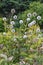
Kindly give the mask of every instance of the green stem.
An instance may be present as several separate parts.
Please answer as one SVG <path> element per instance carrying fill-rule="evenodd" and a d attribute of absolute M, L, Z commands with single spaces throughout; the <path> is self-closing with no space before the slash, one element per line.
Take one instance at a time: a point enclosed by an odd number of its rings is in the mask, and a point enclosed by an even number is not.
<path fill-rule="evenodd" d="M 6 22 L 4 20 L 4 27 L 6 33 Z"/>

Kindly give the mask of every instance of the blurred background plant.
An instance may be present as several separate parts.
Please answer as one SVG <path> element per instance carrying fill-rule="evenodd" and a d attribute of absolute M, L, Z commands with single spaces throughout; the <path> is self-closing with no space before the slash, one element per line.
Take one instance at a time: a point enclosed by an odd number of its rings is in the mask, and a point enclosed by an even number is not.
<path fill-rule="evenodd" d="M 0 0 L 0 13 L 1 11 L 0 15 L 2 12 L 2 16 L 4 14 L 8 15 L 6 14 L 10 13 L 10 11 L 13 7 L 16 11 L 16 13 L 21 12 L 29 8 L 29 5 L 30 3 L 35 1 L 38 2 L 38 1 L 43 2 L 43 0 Z"/>

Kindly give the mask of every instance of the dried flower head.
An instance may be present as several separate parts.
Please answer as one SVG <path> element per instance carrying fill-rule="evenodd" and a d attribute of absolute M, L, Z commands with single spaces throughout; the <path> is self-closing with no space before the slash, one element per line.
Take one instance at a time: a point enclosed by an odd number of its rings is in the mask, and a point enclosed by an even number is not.
<path fill-rule="evenodd" d="M 15 13 L 15 9 L 11 9 L 11 13 L 14 14 Z"/>
<path fill-rule="evenodd" d="M 3 32 L 3 35 L 6 36 L 6 32 Z"/>
<path fill-rule="evenodd" d="M 15 25 L 15 22 L 13 21 L 10 22 L 11 25 Z"/>
<path fill-rule="evenodd" d="M 27 18 L 27 22 L 28 22 L 32 19 L 29 18 Z"/>
<path fill-rule="evenodd" d="M 27 35 L 24 35 L 23 38 L 26 39 L 27 37 Z"/>
<path fill-rule="evenodd" d="M 41 38 L 43 36 L 40 34 L 38 34 L 38 38 Z"/>
<path fill-rule="evenodd" d="M 16 37 L 15 39 L 14 37 L 14 41 L 17 41 Z"/>
<path fill-rule="evenodd" d="M 11 32 L 14 33 L 15 31 L 15 29 L 12 29 Z"/>
<path fill-rule="evenodd" d="M 28 13 L 27 16 L 28 17 L 30 18 L 32 15 L 31 13 Z"/>
<path fill-rule="evenodd" d="M 20 20 L 19 23 L 22 24 L 23 24 L 23 20 Z"/>
<path fill-rule="evenodd" d="M 36 31 L 36 33 L 39 33 L 40 32 L 40 28 L 37 28 Z"/>
<path fill-rule="evenodd" d="M 5 17 L 3 17 L 3 21 L 7 21 L 7 18 Z"/>
<path fill-rule="evenodd" d="M 37 16 L 37 20 L 41 20 L 41 16 Z"/>
<path fill-rule="evenodd" d="M 35 12 L 33 12 L 33 16 L 37 16 L 37 13 Z"/>
<path fill-rule="evenodd" d="M 31 26 L 36 24 L 36 21 L 34 19 L 32 22 L 28 24 L 28 27 L 32 27 Z"/>
<path fill-rule="evenodd" d="M 17 15 L 14 15 L 13 18 L 15 21 L 17 19 Z"/>

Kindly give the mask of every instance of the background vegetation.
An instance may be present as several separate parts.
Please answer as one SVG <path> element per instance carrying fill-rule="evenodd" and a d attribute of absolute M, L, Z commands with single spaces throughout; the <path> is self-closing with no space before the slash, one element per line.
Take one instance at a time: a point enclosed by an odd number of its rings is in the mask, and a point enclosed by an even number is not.
<path fill-rule="evenodd" d="M 43 2 L 43 0 L 0 0 L 0 13 L 2 13 L 2 15 L 5 14 L 7 15 L 13 7 L 16 11 L 16 13 L 21 12 L 27 9 L 29 9 L 29 4 L 34 1 L 39 2 L 37 1 Z"/>

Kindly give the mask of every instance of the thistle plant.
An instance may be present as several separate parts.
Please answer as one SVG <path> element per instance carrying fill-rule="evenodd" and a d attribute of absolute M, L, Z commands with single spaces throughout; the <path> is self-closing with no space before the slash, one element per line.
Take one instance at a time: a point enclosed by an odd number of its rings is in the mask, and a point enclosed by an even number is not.
<path fill-rule="evenodd" d="M 0 39 L 1 39 L 0 43 L 3 43 L 3 45 L 1 49 L 3 50 L 0 50 L 0 56 L 2 61 L 2 59 L 6 60 L 6 64 L 9 65 L 7 64 L 11 65 L 9 64 L 14 65 L 34 65 L 38 64 L 36 65 L 40 64 L 41 65 L 41 63 L 43 63 L 42 59 L 43 55 L 42 52 L 43 54 L 43 37 L 39 26 L 37 22 L 41 21 L 42 17 L 35 12 L 26 14 L 27 16 L 26 21 L 25 21 L 21 19 L 18 19 L 20 18 L 16 15 L 14 15 L 14 12 L 16 11 L 13 10 L 11 11 L 13 15 L 12 14 L 12 18 L 13 19 L 9 20 L 9 24 L 5 25 L 5 31 L 5 32 L 1 33 L 0 35 Z M 8 31 L 6 28 L 7 25 L 9 25 L 8 29 L 9 27 Z M 6 18 L 2 19 L 6 22 Z M 6 31 L 7 30 L 7 31 L 6 33 Z"/>

